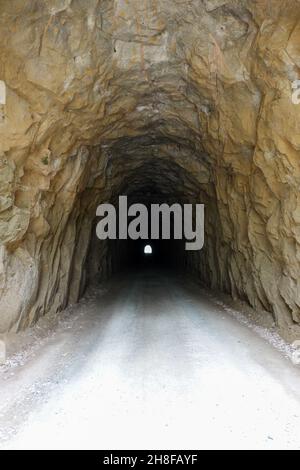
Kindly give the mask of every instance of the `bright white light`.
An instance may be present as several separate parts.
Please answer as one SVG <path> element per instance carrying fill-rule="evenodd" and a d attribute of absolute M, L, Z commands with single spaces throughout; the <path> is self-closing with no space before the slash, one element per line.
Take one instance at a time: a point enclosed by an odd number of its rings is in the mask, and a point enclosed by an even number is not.
<path fill-rule="evenodd" d="M 150 245 L 146 245 L 144 248 L 144 254 L 152 254 L 152 247 Z"/>

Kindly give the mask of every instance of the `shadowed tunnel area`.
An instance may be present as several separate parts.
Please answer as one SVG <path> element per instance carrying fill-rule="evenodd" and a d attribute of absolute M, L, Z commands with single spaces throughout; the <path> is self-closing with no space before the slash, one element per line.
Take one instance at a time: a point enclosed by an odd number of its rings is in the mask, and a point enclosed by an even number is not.
<path fill-rule="evenodd" d="M 143 138 L 134 143 L 126 141 L 125 146 L 134 145 L 134 161 L 128 161 L 128 148 L 124 150 L 124 158 L 127 162 L 123 162 L 118 159 L 112 163 L 111 175 L 112 181 L 117 181 L 112 186 L 109 202 L 116 210 L 117 240 L 100 241 L 96 234 L 96 225 L 102 218 L 97 216 L 93 224 L 92 238 L 87 259 L 87 268 L 91 282 L 97 274 L 101 280 L 101 272 L 106 278 L 116 272 L 151 266 L 156 267 L 180 270 L 185 270 L 189 259 L 188 253 L 185 249 L 184 210 L 184 204 L 193 204 L 193 220 L 192 229 L 196 230 L 195 213 L 195 204 L 201 202 L 198 196 L 199 188 L 196 180 L 185 169 L 168 159 L 154 157 L 157 144 L 155 138 L 150 140 Z M 119 196 L 127 196 L 127 208 L 134 204 L 143 204 L 148 212 L 147 225 L 148 239 L 140 237 L 136 240 L 130 239 L 129 234 L 126 241 L 119 239 Z M 162 207 L 166 205 L 171 209 L 174 204 L 179 205 L 181 218 L 182 240 L 174 239 L 174 216 L 172 209 L 168 218 L 170 225 L 170 238 L 165 240 L 162 231 L 163 216 L 159 216 L 159 239 L 151 239 L 152 227 L 151 208 L 155 205 Z M 144 247 L 149 243 L 153 248 L 152 256 L 145 256 Z M 126 233 L 130 222 L 135 218 L 127 216 Z M 117 146 L 115 151 L 118 155 L 120 151 Z M 136 164 L 136 160 L 140 160 L 140 164 Z M 145 157 L 145 151 L 149 154 Z"/>

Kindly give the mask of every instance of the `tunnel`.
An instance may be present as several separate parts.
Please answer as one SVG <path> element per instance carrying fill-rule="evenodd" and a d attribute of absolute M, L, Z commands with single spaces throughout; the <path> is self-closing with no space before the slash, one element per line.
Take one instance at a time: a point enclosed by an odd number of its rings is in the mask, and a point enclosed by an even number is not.
<path fill-rule="evenodd" d="M 290 343 L 300 337 L 300 195 L 300 111 L 299 74 L 300 6 L 297 0 L 28 0 L 0 0 L 0 335 L 24 334 L 44 319 L 55 318 L 71 306 L 80 304 L 92 287 L 96 289 L 118 278 L 121 286 L 128 279 L 156 279 L 158 284 L 178 275 L 184 280 L 192 279 L 200 293 L 219 294 L 250 309 L 256 322 L 268 320 L 281 339 Z M 96 234 L 98 206 L 107 203 L 117 207 L 119 196 L 126 196 L 129 204 L 143 204 L 148 208 L 155 204 L 203 204 L 205 209 L 204 244 L 202 250 L 186 251 L 184 239 L 99 239 Z M 99 300 L 99 317 L 106 310 Z"/>
<path fill-rule="evenodd" d="M 177 266 L 190 271 L 209 288 L 220 290 L 247 302 L 256 309 L 271 312 L 284 337 L 294 337 L 299 331 L 299 214 L 298 193 L 299 107 L 292 102 L 291 85 L 297 77 L 299 29 L 293 7 L 298 2 L 263 2 L 210 0 L 181 2 L 157 1 L 103 1 L 57 0 L 43 3 L 32 0 L 24 5 L 18 0 L 1 2 L 1 82 L 2 86 L 1 163 L 1 331 L 25 329 L 42 316 L 62 309 L 80 299 L 93 275 L 105 279 L 128 262 L 125 244 L 97 243 L 94 234 L 96 206 L 105 201 L 116 201 L 120 194 L 150 204 L 154 201 L 205 204 L 205 248 L 199 252 L 177 255 Z M 168 257 L 174 260 L 177 249 Z"/>
<path fill-rule="evenodd" d="M 92 238 L 88 250 L 86 265 L 88 279 L 87 284 L 97 277 L 100 281 L 102 276 L 106 278 L 119 271 L 141 269 L 146 267 L 185 270 L 189 261 L 185 249 L 185 238 L 175 239 L 174 234 L 174 213 L 170 212 L 170 234 L 163 238 L 161 226 L 156 240 L 151 235 L 151 205 L 157 205 L 161 207 L 165 204 L 171 209 L 175 203 L 182 208 L 182 220 L 184 205 L 200 202 L 198 195 L 199 189 L 196 179 L 183 167 L 174 162 L 168 156 L 164 157 L 160 142 L 160 137 L 149 138 L 142 136 L 137 139 L 118 142 L 112 144 L 113 148 L 110 161 L 112 186 L 110 195 L 106 202 L 116 208 L 117 222 L 119 218 L 119 197 L 127 197 L 126 208 L 136 204 L 143 204 L 148 211 L 147 226 L 148 237 L 141 236 L 134 241 L 129 237 L 125 240 L 119 239 L 117 230 L 116 240 L 98 240 L 95 226 L 100 219 L 96 216 L 93 223 Z M 147 244 L 152 248 L 152 256 L 145 256 L 144 249 Z M 168 140 L 162 145 L 172 145 Z M 120 159 L 127 159 L 126 164 L 122 163 Z M 128 225 L 133 218 L 128 216 Z M 94 205 L 93 210 L 95 215 L 96 210 Z M 183 186 L 187 185 L 187 192 Z M 160 156 L 155 158 L 155 154 Z"/>

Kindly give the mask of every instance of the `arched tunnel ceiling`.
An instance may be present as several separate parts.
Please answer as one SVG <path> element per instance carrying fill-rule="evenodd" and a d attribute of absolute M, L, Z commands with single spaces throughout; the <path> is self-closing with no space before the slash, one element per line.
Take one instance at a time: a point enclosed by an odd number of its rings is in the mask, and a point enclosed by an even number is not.
<path fill-rule="evenodd" d="M 106 147 L 104 153 L 107 164 L 106 170 L 110 180 L 110 189 L 113 194 L 131 194 L 140 191 L 140 195 L 145 197 L 148 189 L 150 201 L 154 192 L 176 200 L 189 200 L 198 198 L 200 193 L 210 183 L 210 174 L 208 156 L 200 155 L 193 148 L 191 142 L 167 137 L 159 134 L 147 135 L 130 138 L 121 138 Z"/>
<path fill-rule="evenodd" d="M 299 109 L 291 100 L 291 82 L 298 78 L 299 66 L 300 9 L 298 0 L 238 0 L 87 0 L 57 0 L 41 1 L 0 0 L 0 78 L 6 85 L 7 102 L 1 107 L 0 140 L 0 236 L 1 240 L 0 329 L 19 328 L 30 324 L 42 314 L 63 308 L 81 295 L 86 281 L 88 268 L 85 262 L 89 250 L 96 205 L 124 193 L 137 197 L 191 200 L 206 204 L 206 248 L 189 260 L 190 268 L 210 286 L 247 300 L 254 308 L 272 311 L 285 336 L 297 328 L 300 320 L 299 251 L 300 120 Z"/>

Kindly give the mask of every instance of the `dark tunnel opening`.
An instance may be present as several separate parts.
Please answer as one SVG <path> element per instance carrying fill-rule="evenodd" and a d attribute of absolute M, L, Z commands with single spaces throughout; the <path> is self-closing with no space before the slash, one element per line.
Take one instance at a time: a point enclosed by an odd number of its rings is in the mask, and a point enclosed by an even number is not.
<path fill-rule="evenodd" d="M 176 163 L 168 153 L 157 158 L 152 157 L 156 150 L 161 144 L 169 146 L 169 141 L 146 137 L 142 139 L 124 139 L 112 143 L 106 151 L 110 157 L 107 168 L 110 178 L 110 190 L 105 198 L 101 197 L 100 204 L 110 203 L 116 210 L 116 220 L 119 221 L 119 198 L 126 196 L 128 208 L 136 204 L 142 205 L 147 209 L 148 215 L 147 219 L 148 237 L 142 236 L 137 239 L 118 239 L 118 233 L 115 239 L 99 240 L 96 235 L 96 227 L 101 217 L 95 218 L 93 222 L 92 233 L 87 260 L 87 276 L 85 286 L 92 282 L 95 276 L 101 281 L 115 274 L 135 271 L 140 273 L 144 270 L 161 270 L 177 272 L 192 269 L 194 256 L 199 257 L 200 252 L 186 251 L 185 246 L 186 241 L 184 230 L 184 208 L 187 204 L 193 207 L 193 226 L 195 230 L 195 210 L 196 204 L 201 204 L 208 199 L 196 178 L 182 164 Z M 152 225 L 151 212 L 153 206 L 167 206 L 170 210 L 169 225 L 169 237 L 162 232 L 163 216 L 159 216 L 159 236 L 152 237 Z M 176 218 L 173 210 L 174 206 L 180 206 L 182 238 L 176 236 L 175 224 Z M 147 244 L 152 248 L 152 254 L 145 254 L 144 249 Z M 127 229 L 134 217 L 128 216 Z"/>
<path fill-rule="evenodd" d="M 152 240 L 151 238 L 146 240 L 130 240 L 123 249 L 127 251 L 127 263 L 122 268 L 126 270 L 138 270 L 138 271 L 150 269 L 169 270 L 178 270 L 182 268 L 183 258 L 183 251 L 184 249 L 182 241 L 173 239 L 169 240 Z M 152 253 L 148 254 L 144 252 L 145 246 L 150 246 L 152 250 Z"/>
<path fill-rule="evenodd" d="M 133 272 L 141 272 L 146 270 L 171 271 L 179 271 L 185 268 L 185 243 L 183 227 L 183 219 L 182 226 L 183 239 L 175 239 L 174 223 L 175 221 L 173 210 L 170 211 L 170 237 L 166 238 L 162 231 L 163 217 L 160 215 L 160 223 L 159 238 L 155 239 L 151 237 L 152 226 L 151 215 L 151 208 L 152 204 L 159 205 L 160 207 L 167 206 L 171 208 L 173 203 L 169 204 L 169 200 L 155 197 L 149 200 L 142 197 L 138 198 L 135 194 L 134 198 L 128 196 L 128 205 L 135 204 L 142 204 L 147 208 L 148 214 L 147 222 L 148 224 L 148 237 L 144 238 L 132 239 L 129 237 L 125 240 L 118 239 L 114 240 L 96 240 L 99 249 L 107 243 L 107 256 L 110 265 L 109 268 L 111 275 L 120 273 Z M 128 217 L 127 229 L 130 224 L 134 217 Z M 151 253 L 145 253 L 145 247 L 150 247 Z M 179 206 L 183 209 L 184 204 L 182 202 Z M 152 194 L 148 192 L 148 197 Z M 119 214 L 117 211 L 117 221 Z"/>

